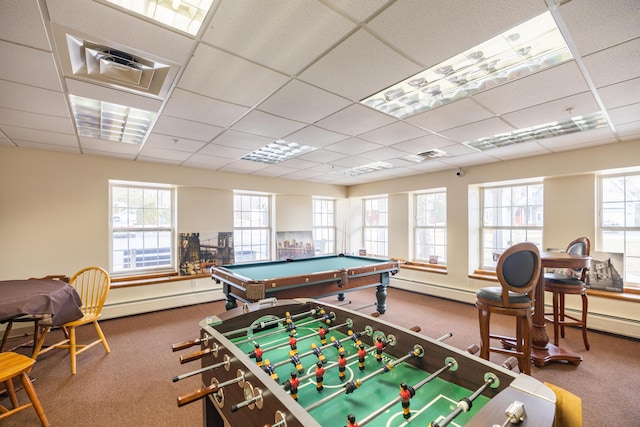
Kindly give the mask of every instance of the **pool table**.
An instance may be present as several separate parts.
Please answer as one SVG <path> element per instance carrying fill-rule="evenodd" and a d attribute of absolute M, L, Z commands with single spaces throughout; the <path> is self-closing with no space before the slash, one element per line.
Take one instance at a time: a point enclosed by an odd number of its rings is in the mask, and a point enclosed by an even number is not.
<path fill-rule="evenodd" d="M 237 307 L 237 299 L 246 303 L 255 302 L 269 298 L 291 298 L 306 297 L 313 298 L 336 295 L 340 301 L 344 300 L 344 293 L 365 288 L 376 287 L 377 312 L 383 314 L 386 310 L 386 298 L 390 275 L 395 275 L 399 270 L 399 262 L 386 259 L 338 254 L 305 258 L 237 264 L 212 267 L 212 278 L 223 285 L 223 290 L 227 299 L 226 308 L 229 310 Z"/>

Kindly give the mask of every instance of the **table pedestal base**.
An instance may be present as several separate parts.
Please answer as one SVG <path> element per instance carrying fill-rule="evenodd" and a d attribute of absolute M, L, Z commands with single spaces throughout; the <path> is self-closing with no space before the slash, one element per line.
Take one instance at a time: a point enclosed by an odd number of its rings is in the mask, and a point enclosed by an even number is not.
<path fill-rule="evenodd" d="M 576 353 L 565 350 L 552 344 L 547 344 L 546 348 L 542 348 L 532 347 L 532 361 L 536 367 L 541 367 L 550 362 L 567 362 L 573 365 L 579 365 L 583 359 L 582 356 Z"/>

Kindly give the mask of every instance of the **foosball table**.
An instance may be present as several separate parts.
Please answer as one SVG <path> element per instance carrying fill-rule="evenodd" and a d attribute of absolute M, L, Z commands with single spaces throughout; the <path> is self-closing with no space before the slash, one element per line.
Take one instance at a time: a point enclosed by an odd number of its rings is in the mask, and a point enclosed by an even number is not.
<path fill-rule="evenodd" d="M 282 427 L 345 426 L 354 427 L 367 425 L 385 427 L 411 425 L 441 427 L 448 425 L 489 427 L 514 425 L 543 427 L 553 425 L 555 413 L 555 395 L 548 387 L 530 376 L 519 374 L 448 345 L 440 339 L 432 339 L 416 332 L 419 328 L 406 329 L 356 311 L 311 299 L 278 300 L 270 299 L 236 308 L 201 320 L 199 338 L 172 346 L 176 352 L 199 344 L 200 350 L 180 356 L 181 364 L 199 361 L 200 368 L 175 377 L 174 382 L 190 376 L 201 375 L 202 387 L 177 397 L 179 407 L 202 399 L 205 426 L 229 426 L 236 427 L 259 426 Z"/>

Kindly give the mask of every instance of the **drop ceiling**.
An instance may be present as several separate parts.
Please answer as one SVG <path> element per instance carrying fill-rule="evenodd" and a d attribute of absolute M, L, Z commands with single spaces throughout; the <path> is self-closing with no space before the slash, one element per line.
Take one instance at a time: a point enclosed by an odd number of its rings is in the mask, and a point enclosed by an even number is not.
<path fill-rule="evenodd" d="M 508 3 L 502 0 L 430 2 L 419 0 L 216 0 L 196 36 L 175 30 L 101 0 L 2 0 L 0 30 L 0 146 L 67 152 L 228 172 L 339 185 L 351 185 L 612 143 L 640 138 L 640 3 L 636 0 L 523 0 Z M 363 99 L 410 76 L 442 62 L 546 11 L 550 11 L 571 49 L 575 59 L 402 120 L 359 104 Z M 70 94 L 152 111 L 158 115 L 146 140 L 139 145 L 79 136 L 70 107 Z M 609 126 L 585 132 L 517 144 L 480 152 L 467 146 L 465 142 L 602 110 Z M 312 151 L 272 164 L 241 159 L 278 139 L 316 148 Z M 131 55 L 145 70 L 130 80 L 103 61 L 104 47 Z M 391 167 L 369 173 L 351 174 L 347 171 L 382 161 Z M 88 62 L 96 73 L 78 72 Z M 442 156 L 417 156 L 431 151 L 446 153 Z"/>

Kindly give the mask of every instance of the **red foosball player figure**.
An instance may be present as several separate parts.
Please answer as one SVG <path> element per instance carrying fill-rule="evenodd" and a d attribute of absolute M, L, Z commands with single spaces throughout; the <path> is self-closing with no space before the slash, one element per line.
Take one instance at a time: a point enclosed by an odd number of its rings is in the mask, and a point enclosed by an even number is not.
<path fill-rule="evenodd" d="M 361 371 L 365 369 L 365 363 L 366 353 L 365 346 L 362 342 L 359 346 L 358 352 L 359 368 Z"/>
<path fill-rule="evenodd" d="M 322 391 L 323 389 L 323 379 L 325 371 L 325 370 L 322 363 L 321 362 L 317 362 L 315 371 L 317 387 L 316 387 L 318 392 Z"/>
<path fill-rule="evenodd" d="M 379 364 L 382 360 L 382 354 L 383 352 L 386 348 L 386 343 L 382 338 L 381 336 L 377 336 L 375 344 L 376 348 L 376 359 Z"/>
<path fill-rule="evenodd" d="M 262 366 L 263 362 L 262 355 L 263 357 L 263 351 L 258 343 L 256 343 L 255 346 L 255 350 L 250 353 L 248 357 L 255 358 L 258 366 Z"/>
<path fill-rule="evenodd" d="M 348 423 L 346 427 L 360 427 L 358 423 L 356 422 L 356 418 L 354 414 L 348 414 L 347 417 L 347 421 Z"/>
<path fill-rule="evenodd" d="M 410 399 L 415 395 L 415 391 L 413 387 L 409 386 L 405 383 L 400 383 L 400 395 L 402 404 L 403 412 L 403 417 L 406 419 L 410 418 L 411 415 L 410 410 Z"/>
<path fill-rule="evenodd" d="M 271 378 L 277 382 L 275 383 L 279 383 L 279 378 L 274 365 L 270 363 L 269 359 L 265 359 L 263 367 L 263 370 L 270 375 Z"/>
<path fill-rule="evenodd" d="M 290 375 L 290 379 L 285 382 L 284 387 L 285 390 L 290 392 L 291 395 L 297 402 L 298 398 L 298 389 L 300 381 L 297 377 L 297 373 L 293 370 Z"/>
<path fill-rule="evenodd" d="M 311 346 L 311 348 L 313 352 L 317 357 L 318 359 L 323 365 L 327 363 L 327 361 L 325 355 L 323 354 L 321 349 L 317 347 L 318 346 L 314 343 L 312 343 Z"/>
<path fill-rule="evenodd" d="M 321 341 L 322 345 L 326 345 L 326 337 L 327 331 L 324 327 L 320 326 L 318 327 L 318 331 Z"/>
<path fill-rule="evenodd" d="M 293 354 L 297 354 L 297 340 L 295 337 L 293 332 L 292 331 L 289 335 L 289 344 Z"/>
<path fill-rule="evenodd" d="M 345 374 L 347 362 L 348 362 L 343 351 L 339 355 L 338 363 L 339 369 L 339 377 L 340 381 L 344 381 L 345 379 Z"/>

